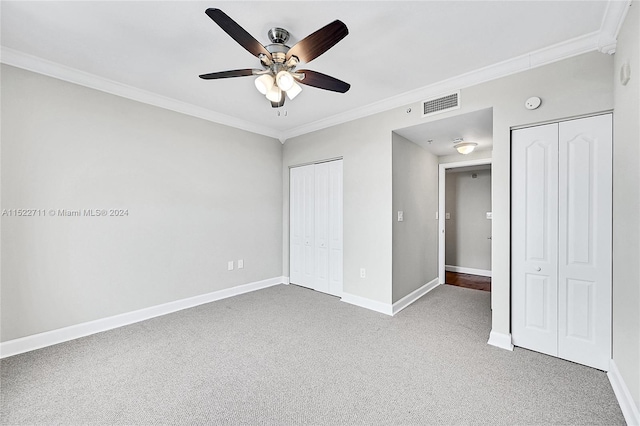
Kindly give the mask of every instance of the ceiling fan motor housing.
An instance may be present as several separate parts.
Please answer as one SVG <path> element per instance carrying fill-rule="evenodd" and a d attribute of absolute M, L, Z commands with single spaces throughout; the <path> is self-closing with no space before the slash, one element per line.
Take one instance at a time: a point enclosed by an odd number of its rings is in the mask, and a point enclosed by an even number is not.
<path fill-rule="evenodd" d="M 288 40 L 290 36 L 289 32 L 283 28 L 275 27 L 269 30 L 267 34 L 269 39 L 272 43 L 281 44 L 285 44 Z"/>

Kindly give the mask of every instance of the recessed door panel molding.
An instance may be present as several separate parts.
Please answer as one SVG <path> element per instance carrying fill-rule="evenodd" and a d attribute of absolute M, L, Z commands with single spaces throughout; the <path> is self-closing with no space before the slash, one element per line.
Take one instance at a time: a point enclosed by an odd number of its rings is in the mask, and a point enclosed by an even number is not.
<path fill-rule="evenodd" d="M 555 192 L 557 170 L 553 165 L 556 160 L 557 145 L 548 139 L 544 140 L 537 139 L 527 146 L 524 153 L 527 165 L 526 170 L 526 178 L 524 185 L 526 193 L 524 198 L 525 202 L 526 245 L 525 258 L 529 261 L 549 261 L 550 248 L 549 243 L 549 237 L 550 227 L 555 227 L 555 221 L 551 217 L 550 192 Z M 556 130 L 549 128 L 549 132 Z"/>
<path fill-rule="evenodd" d="M 549 321 L 553 316 L 549 314 L 550 309 L 540 309 L 545 307 L 549 307 L 548 299 L 549 299 L 549 281 L 546 277 L 531 274 L 527 274 L 525 280 L 526 303 L 525 308 L 525 327 L 537 329 L 546 332 L 550 332 Z"/>
<path fill-rule="evenodd" d="M 594 298 L 594 291 L 595 283 L 592 281 L 569 279 L 565 282 L 567 297 L 565 301 L 566 305 L 564 310 L 566 316 L 565 320 L 567 325 L 566 339 L 579 339 L 590 343 L 594 342 Z"/>
<path fill-rule="evenodd" d="M 579 135 L 566 143 L 564 151 L 566 155 L 566 185 L 563 192 L 566 198 L 563 202 L 566 207 L 566 236 L 567 242 L 566 248 L 567 263 L 591 264 L 591 250 L 593 242 L 593 229 L 594 199 L 590 196 L 593 192 L 593 182 L 596 174 L 594 169 L 592 148 L 594 143 L 583 135 Z"/>
<path fill-rule="evenodd" d="M 342 193 L 342 160 L 333 161 L 291 168 L 290 177 L 290 282 L 322 292 L 342 296 L 342 263 L 343 259 L 342 228 Z"/>
<path fill-rule="evenodd" d="M 597 116 L 516 130 L 512 134 L 512 331 L 514 344 L 604 370 L 608 368 L 611 351 L 611 181 L 612 118 L 610 113 Z"/>

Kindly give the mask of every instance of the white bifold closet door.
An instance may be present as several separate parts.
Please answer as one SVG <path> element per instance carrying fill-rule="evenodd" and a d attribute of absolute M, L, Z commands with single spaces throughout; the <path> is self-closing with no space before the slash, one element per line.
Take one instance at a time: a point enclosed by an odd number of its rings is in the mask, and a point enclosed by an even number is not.
<path fill-rule="evenodd" d="M 531 349 L 607 371 L 611 354 L 611 294 L 612 116 L 607 114 L 598 116 L 516 130 L 512 134 L 512 336 L 515 345 Z"/>
<path fill-rule="evenodd" d="M 326 293 L 338 296 L 342 296 L 343 228 L 343 185 L 342 160 L 297 167 L 290 169 L 290 282 Z"/>

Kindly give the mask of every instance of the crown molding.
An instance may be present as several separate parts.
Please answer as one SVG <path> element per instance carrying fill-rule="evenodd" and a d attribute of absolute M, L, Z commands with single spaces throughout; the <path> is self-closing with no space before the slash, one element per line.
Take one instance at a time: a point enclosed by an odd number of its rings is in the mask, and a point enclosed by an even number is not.
<path fill-rule="evenodd" d="M 600 30 L 501 62 L 463 74 L 364 106 L 290 129 L 281 131 L 200 107 L 123 84 L 14 50 L 6 47 L 0 48 L 0 62 L 105 92 L 228 126 L 278 139 L 282 143 L 291 138 L 407 105 L 454 90 L 458 90 L 514 74 L 592 51 L 598 51 L 609 54 L 615 53 L 617 36 L 631 4 L 631 0 L 609 0 Z"/>
<path fill-rule="evenodd" d="M 240 119 L 181 101 L 127 85 L 57 63 L 2 46 L 0 50 L 0 62 L 6 64 L 97 90 L 129 99 L 220 124 L 278 139 L 281 137 L 280 132 L 274 129 L 262 126 Z"/>
<path fill-rule="evenodd" d="M 308 133 L 400 107 L 448 92 L 461 89 L 507 76 L 589 52 L 600 50 L 601 32 L 594 32 L 541 49 L 495 64 L 463 74 L 411 91 L 370 104 L 364 107 L 352 110 L 285 131 L 284 131 L 280 141 L 285 140 Z"/>
<path fill-rule="evenodd" d="M 602 53 L 613 54 L 615 53 L 617 37 L 631 5 L 631 0 L 610 0 L 602 20 L 600 32 L 599 49 Z"/>

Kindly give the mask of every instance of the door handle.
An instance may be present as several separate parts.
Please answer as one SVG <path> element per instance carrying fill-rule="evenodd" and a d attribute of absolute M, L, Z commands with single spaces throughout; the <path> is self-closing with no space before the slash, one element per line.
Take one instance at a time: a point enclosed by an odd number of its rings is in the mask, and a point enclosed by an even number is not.
<path fill-rule="evenodd" d="M 534 269 L 538 272 L 542 271 L 541 270 L 541 266 L 540 268 L 539 266 Z"/>

